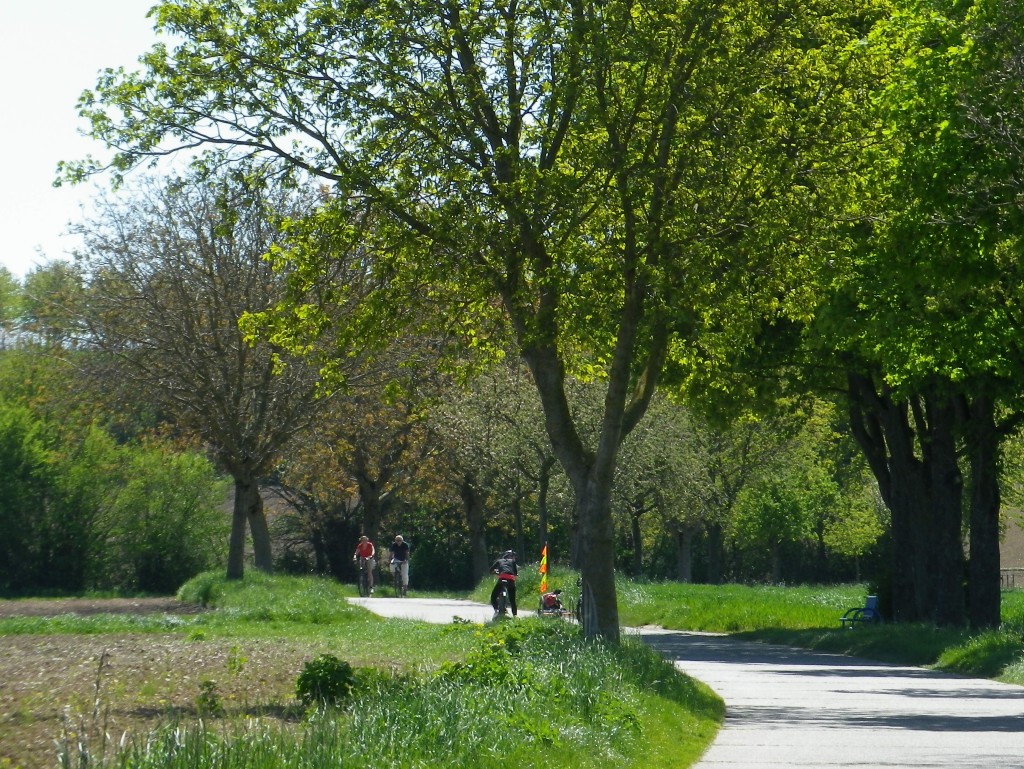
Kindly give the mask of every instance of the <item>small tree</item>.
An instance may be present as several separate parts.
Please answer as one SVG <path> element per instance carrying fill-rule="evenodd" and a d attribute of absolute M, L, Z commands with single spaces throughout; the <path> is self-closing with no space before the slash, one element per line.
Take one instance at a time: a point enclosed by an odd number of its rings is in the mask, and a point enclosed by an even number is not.
<path fill-rule="evenodd" d="M 317 371 L 297 358 L 285 359 L 269 342 L 252 342 L 239 326 L 245 314 L 262 312 L 281 299 L 288 276 L 275 272 L 265 256 L 275 246 L 283 216 L 301 214 L 309 204 L 269 178 L 231 172 L 206 180 L 197 177 L 144 185 L 125 204 L 106 203 L 97 219 L 80 227 L 86 243 L 80 257 L 88 292 L 79 310 L 86 330 L 83 341 L 102 350 L 119 374 L 173 415 L 179 426 L 191 429 L 211 447 L 219 463 L 234 479 L 234 507 L 227 562 L 228 578 L 243 576 L 246 529 L 251 531 L 256 568 L 272 570 L 271 544 L 260 488 L 261 478 L 273 468 L 285 443 L 316 415 Z M 344 264 L 339 260 L 337 278 L 342 283 Z"/>

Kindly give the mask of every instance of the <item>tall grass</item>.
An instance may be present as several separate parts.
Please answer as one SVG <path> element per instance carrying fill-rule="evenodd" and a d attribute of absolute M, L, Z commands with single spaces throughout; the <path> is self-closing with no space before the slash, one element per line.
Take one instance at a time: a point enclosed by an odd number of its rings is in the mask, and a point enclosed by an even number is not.
<path fill-rule="evenodd" d="M 464 659 L 442 665 L 431 672 L 401 673 L 361 670 L 352 699 L 343 708 L 311 711 L 301 722 L 235 721 L 222 725 L 208 719 L 188 725 L 174 724 L 129 744 L 105 766 L 121 769 L 192 769 L 198 765 L 212 769 L 307 769 L 377 765 L 447 769 L 532 768 L 664 767 L 689 765 L 709 743 L 722 716 L 722 703 L 703 686 L 681 675 L 652 651 L 632 640 L 617 647 L 583 641 L 569 625 L 530 620 L 481 630 L 454 627 L 447 632 L 473 636 L 474 645 Z"/>
<path fill-rule="evenodd" d="M 268 700 L 255 692 L 259 707 L 212 707 L 219 691 L 211 686 L 205 708 L 175 710 L 180 715 L 156 730 L 138 733 L 117 750 L 68 750 L 62 762 L 64 769 L 109 769 L 174 768 L 248 769 L 387 766 L 450 769 L 529 767 L 686 767 L 708 746 L 723 716 L 719 698 L 632 638 L 617 646 L 584 641 L 574 625 L 531 618 L 484 627 L 462 623 L 444 627 L 406 620 L 386 621 L 344 601 L 349 590 L 330 581 L 252 574 L 232 583 L 217 575 L 202 575 L 181 588 L 178 598 L 210 608 L 180 627 L 153 617 L 145 627 L 156 632 L 180 632 L 196 643 L 211 635 L 243 639 L 282 640 L 281 650 L 328 651 L 342 656 L 356 667 L 356 689 L 344 707 L 305 712 L 295 699 Z M 121 627 L 122 618 L 63 618 L 48 622 L 70 633 Z"/>

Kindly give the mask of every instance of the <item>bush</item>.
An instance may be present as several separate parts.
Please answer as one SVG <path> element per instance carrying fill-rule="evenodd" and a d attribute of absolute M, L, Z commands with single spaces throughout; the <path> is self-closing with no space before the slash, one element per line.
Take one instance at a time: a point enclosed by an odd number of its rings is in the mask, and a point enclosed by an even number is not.
<path fill-rule="evenodd" d="M 355 683 L 355 675 L 349 663 L 329 654 L 324 654 L 307 663 L 297 680 L 296 689 L 297 696 L 304 705 L 319 705 L 336 706 L 347 700 Z"/>

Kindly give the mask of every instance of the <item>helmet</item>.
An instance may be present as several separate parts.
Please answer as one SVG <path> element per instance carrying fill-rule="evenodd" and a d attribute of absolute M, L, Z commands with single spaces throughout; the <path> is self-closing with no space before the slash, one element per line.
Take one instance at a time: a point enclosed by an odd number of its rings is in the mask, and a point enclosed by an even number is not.
<path fill-rule="evenodd" d="M 515 557 L 515 552 L 511 550 L 507 550 L 503 553 L 503 557 Z"/>

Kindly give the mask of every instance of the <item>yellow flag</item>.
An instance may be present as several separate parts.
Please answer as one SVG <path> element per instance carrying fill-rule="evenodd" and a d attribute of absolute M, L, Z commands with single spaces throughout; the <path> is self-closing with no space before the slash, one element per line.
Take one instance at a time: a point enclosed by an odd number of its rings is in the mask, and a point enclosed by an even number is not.
<path fill-rule="evenodd" d="M 546 542 L 541 553 L 540 572 L 541 576 L 540 587 L 540 591 L 542 594 L 547 592 L 548 587 L 547 580 L 548 567 L 547 560 L 548 550 Z"/>

